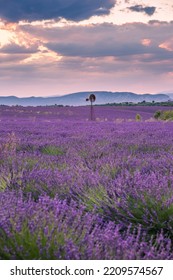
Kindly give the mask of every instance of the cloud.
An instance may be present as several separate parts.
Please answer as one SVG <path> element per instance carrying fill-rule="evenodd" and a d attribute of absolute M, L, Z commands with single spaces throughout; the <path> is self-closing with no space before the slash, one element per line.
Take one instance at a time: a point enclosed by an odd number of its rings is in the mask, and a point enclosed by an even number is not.
<path fill-rule="evenodd" d="M 126 72 L 127 70 L 131 71 L 129 68 L 137 67 L 146 71 L 156 73 L 164 73 L 168 68 L 169 72 L 173 62 L 173 53 L 162 45 L 166 46 L 171 43 L 173 23 L 163 24 L 158 22 L 157 25 L 153 24 L 145 24 L 139 23 L 125 24 L 121 26 L 118 25 L 108 24 L 81 26 L 70 26 L 51 28 L 43 28 L 36 26 L 23 26 L 23 29 L 39 39 L 44 41 L 44 45 L 50 50 L 63 57 L 62 58 L 58 65 L 59 69 L 64 69 L 73 71 L 80 71 L 80 73 L 84 71 L 92 73 L 119 72 L 119 71 Z M 133 38 L 133 40 L 129 40 L 129 38 Z"/>
<path fill-rule="evenodd" d="M 146 46 L 150 46 L 151 42 L 151 40 L 146 38 L 145 38 L 141 40 L 142 45 Z"/>
<path fill-rule="evenodd" d="M 113 85 L 114 78 L 118 84 L 137 80 L 143 80 L 145 76 L 154 81 L 155 76 L 161 77 L 172 71 L 173 57 L 172 52 L 163 47 L 163 43 L 171 42 L 173 23 L 165 24 L 157 22 L 157 25 L 153 24 L 145 24 L 139 23 L 125 24 L 120 26 L 112 24 L 100 24 L 81 26 L 47 27 L 26 25 L 21 27 L 23 32 L 29 33 L 30 36 L 37 37 L 38 41 L 42 42 L 43 46 L 62 59 L 56 61 L 44 60 L 41 66 L 38 60 L 30 60 L 28 67 L 37 71 L 34 76 L 40 79 L 52 79 L 51 85 L 57 81 L 57 87 L 61 85 L 61 87 L 70 92 L 70 85 L 68 90 L 66 79 L 71 82 L 69 83 L 75 87 L 75 83 L 80 84 L 82 91 L 82 83 L 87 85 L 87 81 L 93 85 L 97 83 L 101 90 L 101 86 L 106 89 L 111 89 L 108 84 Z M 100 84 L 104 79 L 108 80 L 107 84 Z M 133 37 L 133 41 L 128 39 Z"/>
<path fill-rule="evenodd" d="M 8 45 L 1 48 L 0 49 L 0 53 L 11 54 L 30 54 L 35 53 L 37 52 L 37 48 L 27 48 L 23 46 L 20 46 L 14 43 L 12 43 Z"/>
<path fill-rule="evenodd" d="M 9 68 L 11 73 L 14 74 L 13 70 L 13 66 L 14 64 L 17 70 L 19 67 L 20 61 L 21 61 L 27 58 L 29 56 L 26 54 L 9 54 L 5 53 L 7 54 L 0 53 L 0 58 L 1 64 L 0 71 L 1 71 L 0 75 L 2 78 L 3 74 L 4 76 L 5 70 L 7 67 Z"/>
<path fill-rule="evenodd" d="M 152 6 L 149 6 L 145 7 L 141 5 L 137 5 L 129 7 L 129 10 L 136 12 L 142 12 L 148 15 L 148 16 L 152 16 L 155 12 L 156 11 L 156 7 Z"/>
<path fill-rule="evenodd" d="M 78 0 L 35 0 L 0 0 L 0 17 L 7 20 L 11 22 L 17 22 L 21 20 L 31 21 L 49 19 L 53 19 L 61 17 L 71 20 L 78 21 L 86 19 L 94 15 L 104 15 L 109 14 L 110 10 L 115 4 L 116 0 L 84 0 L 86 1 Z"/>
<path fill-rule="evenodd" d="M 126 24 L 121 26 L 110 24 L 83 26 L 74 26 L 54 28 L 45 28 L 44 30 L 38 27 L 22 27 L 28 32 L 33 32 L 33 36 L 40 36 L 45 42 L 46 40 L 45 46 L 58 54 L 67 57 L 81 57 L 85 58 L 90 57 L 92 58 L 97 57 L 108 57 L 113 56 L 120 59 L 135 55 L 146 54 L 151 54 L 154 56 L 159 56 L 163 59 L 169 55 L 166 49 L 161 49 L 159 46 L 165 42 L 169 41 L 172 36 L 172 24 L 163 25 L 143 24 L 133 23 L 135 24 Z M 129 37 L 134 39 L 129 41 Z"/>
<path fill-rule="evenodd" d="M 153 24 L 145 24 L 139 23 L 125 24 L 120 26 L 111 24 L 101 24 L 81 26 L 49 27 L 42 28 L 41 26 L 35 26 L 27 25 L 21 27 L 21 34 L 27 34 L 31 39 L 35 38 L 36 43 L 26 48 L 21 48 L 25 46 L 16 46 L 15 44 L 4 47 L 3 50 L 12 53 L 27 53 L 39 51 L 43 53 L 50 51 L 59 56 L 70 57 L 81 57 L 85 58 L 89 57 L 93 58 L 100 57 L 109 57 L 113 56 L 120 59 L 126 59 L 133 55 L 148 54 L 159 57 L 163 59 L 171 56 L 170 47 L 172 43 L 172 33 L 173 23 L 164 24 L 157 22 L 157 25 Z M 133 40 L 129 40 L 129 38 L 133 38 Z"/>
<path fill-rule="evenodd" d="M 116 45 L 112 44 L 110 40 L 110 42 L 103 42 L 99 41 L 97 42 L 92 42 L 92 43 L 88 45 L 82 43 L 82 42 L 66 44 L 68 43 L 48 43 L 47 46 L 50 49 L 64 56 L 93 57 L 116 56 L 119 57 L 124 56 L 138 54 L 146 52 L 146 50 L 145 46 L 144 46 L 139 43 L 134 44 L 133 42 L 126 42 L 125 44 L 116 42 Z"/>
<path fill-rule="evenodd" d="M 20 26 L 16 36 L 16 40 L 9 45 L 1 48 L 0 60 L 4 62 L 0 64 L 1 89 L 4 80 L 4 90 L 14 83 L 16 92 L 22 92 L 22 86 L 26 84 L 25 88 L 29 95 L 34 94 L 47 95 L 49 91 L 52 94 L 76 91 L 87 89 L 94 90 L 114 90 L 114 85 L 118 88 L 124 90 L 125 86 L 132 90 L 137 87 L 142 90 L 151 90 L 159 87 L 164 88 L 164 76 L 166 85 L 166 80 L 170 86 L 172 83 L 172 77 L 169 73 L 173 73 L 173 54 L 171 46 L 172 42 L 172 33 L 173 23 L 165 23 L 157 21 L 157 24 L 152 22 L 149 24 L 135 23 L 120 25 L 109 24 L 75 25 L 59 27 L 52 26 L 43 27 L 41 24 L 37 26 L 29 24 Z M 33 44 L 25 44 L 18 42 L 17 38 L 18 34 L 21 38 L 25 37 L 31 40 L 35 38 Z"/>

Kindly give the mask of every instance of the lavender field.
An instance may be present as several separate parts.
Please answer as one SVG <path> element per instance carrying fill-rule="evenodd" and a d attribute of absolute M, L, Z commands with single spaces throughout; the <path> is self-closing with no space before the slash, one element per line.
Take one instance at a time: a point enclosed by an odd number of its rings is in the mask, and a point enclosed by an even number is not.
<path fill-rule="evenodd" d="M 0 111 L 0 253 L 0 259 L 88 259 L 105 259 L 109 260 L 124 259 L 173 259 L 173 122 L 157 121 L 152 117 L 156 111 L 164 108 L 150 107 L 103 107 L 99 106 L 94 108 L 96 121 L 89 121 L 89 107 L 26 107 L 11 107 L 1 106 Z M 142 121 L 135 121 L 136 114 L 140 114 Z"/>

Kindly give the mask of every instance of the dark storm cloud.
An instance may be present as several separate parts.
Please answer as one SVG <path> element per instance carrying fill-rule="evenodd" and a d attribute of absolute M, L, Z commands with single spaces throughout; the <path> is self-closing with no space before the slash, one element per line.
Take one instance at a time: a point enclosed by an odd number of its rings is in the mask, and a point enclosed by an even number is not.
<path fill-rule="evenodd" d="M 48 19 L 52 19 L 61 17 L 65 18 L 69 20 L 79 21 L 90 17 L 94 15 L 109 14 L 110 10 L 115 4 L 116 0 L 84 0 L 86 1 L 80 0 L 0 0 L 0 17 L 9 21 L 13 22 L 17 22 L 21 20 L 26 20 L 30 21 Z"/>
<path fill-rule="evenodd" d="M 153 15 L 155 13 L 156 9 L 156 7 L 152 6 L 148 7 L 150 6 L 144 7 L 141 5 L 137 5 L 129 7 L 129 10 L 137 12 L 142 12 L 148 15 L 149 16 Z"/>

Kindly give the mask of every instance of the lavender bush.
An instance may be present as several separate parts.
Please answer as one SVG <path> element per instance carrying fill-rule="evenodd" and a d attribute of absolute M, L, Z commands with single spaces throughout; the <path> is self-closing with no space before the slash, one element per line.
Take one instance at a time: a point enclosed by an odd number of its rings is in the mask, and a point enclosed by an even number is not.
<path fill-rule="evenodd" d="M 56 108 L 52 107 L 39 108 L 1 107 L 0 139 L 0 259 L 173 259 L 173 126 L 171 122 L 158 121 L 151 119 L 153 115 L 153 108 L 121 108 L 97 107 L 95 111 L 98 118 L 96 122 L 87 122 L 87 108 Z M 138 113 L 142 118 L 141 122 L 136 122 L 135 117 Z M 103 119 L 107 114 L 107 120 Z"/>

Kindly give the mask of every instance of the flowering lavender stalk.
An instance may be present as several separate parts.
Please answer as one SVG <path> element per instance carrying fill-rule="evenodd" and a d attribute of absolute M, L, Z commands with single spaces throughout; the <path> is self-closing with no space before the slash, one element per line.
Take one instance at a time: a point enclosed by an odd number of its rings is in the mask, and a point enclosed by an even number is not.
<path fill-rule="evenodd" d="M 86 121 L 87 115 L 86 108 L 56 108 L 52 107 L 38 108 L 10 108 L 1 108 L 0 137 L 0 241 L 2 245 L 0 249 L 0 259 L 172 259 L 173 231 L 173 123 L 151 120 L 153 113 L 153 108 L 123 108 L 97 107 L 95 113 L 99 119 L 93 123 Z M 136 114 L 140 114 L 143 119 L 139 122 L 135 121 Z M 106 116 L 108 121 L 103 121 Z"/>

